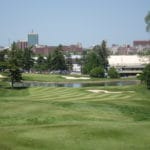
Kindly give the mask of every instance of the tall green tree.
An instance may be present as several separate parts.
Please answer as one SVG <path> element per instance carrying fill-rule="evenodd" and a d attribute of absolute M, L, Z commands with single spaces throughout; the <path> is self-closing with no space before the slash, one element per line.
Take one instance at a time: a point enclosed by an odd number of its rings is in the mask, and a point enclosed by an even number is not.
<path fill-rule="evenodd" d="M 150 32 L 150 10 L 145 17 L 146 29 L 147 32 Z"/>
<path fill-rule="evenodd" d="M 22 74 L 20 68 L 14 65 L 10 65 L 9 74 L 11 81 L 11 87 L 14 88 L 14 83 L 16 82 L 20 82 L 22 78 Z"/>
<path fill-rule="evenodd" d="M 83 65 L 82 72 L 85 74 L 89 74 L 91 70 L 95 68 L 96 67 L 100 66 L 100 62 L 96 53 L 92 51 L 91 52 L 90 51 L 84 59 L 84 63 Z"/>
<path fill-rule="evenodd" d="M 141 81 L 143 81 L 146 85 L 149 90 L 150 88 L 150 64 L 146 65 L 146 66 L 143 71 L 143 72 L 140 77 Z"/>
<path fill-rule="evenodd" d="M 144 72 L 140 75 L 139 79 L 140 77 L 141 81 L 145 83 L 148 89 L 150 89 L 150 51 L 148 48 L 147 50 L 143 52 L 139 55 L 143 56 L 147 55 L 145 56 L 149 57 L 149 64 L 147 65 L 146 66 L 143 71 Z M 146 29 L 147 32 L 150 32 L 150 10 L 145 17 Z"/>
<path fill-rule="evenodd" d="M 32 50 L 30 46 L 29 48 L 24 49 L 23 54 L 23 61 L 22 59 L 23 63 L 23 70 L 25 70 L 29 72 L 31 71 L 29 70 L 33 67 L 34 63 L 33 55 L 34 55 Z"/>
<path fill-rule="evenodd" d="M 13 64 L 11 65 L 16 66 L 18 67 L 21 68 L 23 67 L 23 50 L 19 49 L 18 48 L 15 42 L 14 41 L 11 47 L 11 49 L 8 54 L 8 58 L 9 64 Z"/>
<path fill-rule="evenodd" d="M 108 60 L 109 52 L 106 45 L 106 41 L 103 40 L 101 44 L 102 45 L 96 45 L 93 49 L 93 51 L 95 51 L 98 57 L 100 63 L 100 67 L 101 66 L 105 69 L 107 69 L 108 64 Z"/>
<path fill-rule="evenodd" d="M 91 70 L 95 68 L 96 67 L 100 67 L 104 69 L 106 72 L 108 64 L 108 60 L 109 52 L 107 48 L 106 43 L 105 41 L 102 41 L 101 45 L 98 45 L 94 46 L 94 48 L 89 53 L 88 52 L 86 56 L 84 56 L 83 61 L 84 61 L 82 69 L 82 72 L 86 74 L 89 74 Z"/>
<path fill-rule="evenodd" d="M 7 50 L 0 51 L 0 71 L 4 71 L 7 67 L 7 60 L 8 54 L 8 50 L 6 49 Z"/>
<path fill-rule="evenodd" d="M 11 49 L 8 54 L 8 66 L 7 66 L 9 70 L 9 74 L 11 82 L 12 89 L 14 86 L 14 82 L 20 82 L 22 78 L 22 74 L 21 72 L 23 64 L 23 51 L 20 49 L 18 49 L 16 44 L 15 41 L 12 45 Z"/>
<path fill-rule="evenodd" d="M 47 68 L 50 72 L 52 65 L 52 56 L 50 52 L 47 57 Z"/>
<path fill-rule="evenodd" d="M 63 54 L 63 50 L 61 45 L 59 45 L 54 51 L 52 55 L 51 64 L 51 69 L 54 70 L 67 70 L 67 66 L 65 60 L 65 58 Z"/>

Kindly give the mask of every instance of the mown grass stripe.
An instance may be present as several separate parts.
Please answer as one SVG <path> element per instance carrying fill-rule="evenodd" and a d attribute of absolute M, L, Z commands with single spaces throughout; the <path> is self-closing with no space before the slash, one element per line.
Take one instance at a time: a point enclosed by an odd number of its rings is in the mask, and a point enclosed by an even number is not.
<path fill-rule="evenodd" d="M 4 150 L 9 149 L 21 149 L 26 150 L 30 149 L 45 150 L 53 149 L 54 150 L 60 149 L 65 150 L 79 150 L 84 149 L 89 150 L 96 149 L 94 150 L 105 149 L 120 149 L 120 146 L 123 150 L 128 149 L 134 149 L 138 150 L 143 149 L 149 150 L 150 146 L 149 142 L 150 136 L 149 132 L 150 128 L 150 112 L 149 114 L 150 107 L 149 102 L 150 92 L 144 92 L 146 90 L 141 87 L 134 87 L 136 92 L 134 93 L 123 92 L 134 88 L 129 86 L 116 88 L 110 87 L 99 87 L 96 89 L 105 89 L 111 91 L 122 91 L 122 93 L 116 94 L 95 93 L 87 92 L 88 88 L 61 88 L 41 87 L 37 87 L 20 90 L 10 90 L 6 89 L 0 92 L 0 149 Z M 94 89 L 94 87 L 88 89 Z"/>

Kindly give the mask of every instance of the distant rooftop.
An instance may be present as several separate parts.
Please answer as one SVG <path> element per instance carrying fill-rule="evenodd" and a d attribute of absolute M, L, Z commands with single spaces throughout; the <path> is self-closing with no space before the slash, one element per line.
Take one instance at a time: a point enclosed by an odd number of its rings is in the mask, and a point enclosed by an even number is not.
<path fill-rule="evenodd" d="M 32 30 L 29 34 L 28 32 L 29 36 L 31 34 L 39 34 L 37 33 L 36 33 Z"/>
<path fill-rule="evenodd" d="M 136 40 L 138 41 L 133 41 L 133 45 L 136 46 L 143 46 L 150 45 L 150 40 Z"/>

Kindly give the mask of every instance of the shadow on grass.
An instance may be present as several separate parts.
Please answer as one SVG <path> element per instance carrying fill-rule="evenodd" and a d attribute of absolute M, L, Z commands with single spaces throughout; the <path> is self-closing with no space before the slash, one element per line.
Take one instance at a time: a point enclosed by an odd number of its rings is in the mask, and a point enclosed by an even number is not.
<path fill-rule="evenodd" d="M 30 88 L 28 87 L 3 87 L 6 89 L 17 90 L 22 90 Z"/>

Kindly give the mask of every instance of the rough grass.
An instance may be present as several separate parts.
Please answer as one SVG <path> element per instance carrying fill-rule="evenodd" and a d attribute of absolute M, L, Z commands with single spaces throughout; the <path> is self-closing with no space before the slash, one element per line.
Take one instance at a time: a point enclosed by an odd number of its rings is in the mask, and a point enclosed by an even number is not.
<path fill-rule="evenodd" d="M 5 89 L 0 88 L 0 150 L 102 150 L 149 150 L 150 148 L 150 96 L 150 92 L 141 86 L 133 86 L 115 87 L 111 86 L 111 87 L 69 88 L 63 88 L 37 87 L 25 89 Z M 88 92 L 89 89 L 100 89 L 112 91 L 122 91 L 122 93 L 113 94 L 97 93 Z M 133 94 L 127 91 L 135 91 Z"/>

